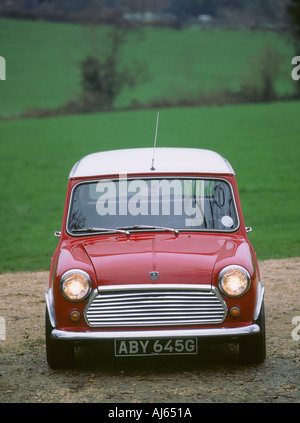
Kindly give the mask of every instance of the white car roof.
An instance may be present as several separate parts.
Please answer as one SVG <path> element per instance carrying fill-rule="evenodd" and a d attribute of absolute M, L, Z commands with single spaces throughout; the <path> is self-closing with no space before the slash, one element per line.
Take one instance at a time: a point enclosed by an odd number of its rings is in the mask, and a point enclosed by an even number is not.
<path fill-rule="evenodd" d="M 77 178 L 112 175 L 127 174 L 143 174 L 147 173 L 152 174 L 189 173 L 228 174 L 235 174 L 229 162 L 216 152 L 202 149 L 186 148 L 168 148 L 160 147 L 158 148 L 139 148 L 115 150 L 99 152 L 88 155 L 84 157 L 76 163 L 69 174 L 69 178 Z M 151 167 L 154 162 L 154 169 Z"/>

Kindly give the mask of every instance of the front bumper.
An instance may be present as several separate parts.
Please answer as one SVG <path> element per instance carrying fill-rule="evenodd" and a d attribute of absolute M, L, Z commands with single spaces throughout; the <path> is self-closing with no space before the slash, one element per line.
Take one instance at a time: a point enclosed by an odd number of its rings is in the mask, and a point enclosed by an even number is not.
<path fill-rule="evenodd" d="M 79 341 L 119 339 L 168 338 L 179 338 L 195 337 L 199 338 L 210 337 L 231 338 L 252 335 L 258 334 L 260 332 L 260 328 L 257 324 L 254 324 L 243 327 L 233 328 L 208 328 L 204 329 L 170 330 L 148 330 L 138 331 L 140 330 L 132 331 L 106 331 L 96 332 L 88 331 L 84 332 L 66 331 L 55 329 L 52 330 L 51 335 L 53 339 L 75 341 Z"/>

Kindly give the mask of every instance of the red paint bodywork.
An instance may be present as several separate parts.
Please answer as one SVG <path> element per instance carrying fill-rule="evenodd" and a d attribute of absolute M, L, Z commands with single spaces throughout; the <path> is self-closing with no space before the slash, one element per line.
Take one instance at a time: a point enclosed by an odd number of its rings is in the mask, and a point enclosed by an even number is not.
<path fill-rule="evenodd" d="M 252 324 L 257 298 L 257 288 L 260 279 L 256 255 L 252 246 L 249 242 L 245 228 L 235 177 L 226 174 L 217 176 L 229 181 L 233 187 L 240 224 L 239 229 L 233 233 L 217 232 L 180 232 L 178 236 L 171 232 L 145 232 L 131 233 L 129 238 L 122 234 L 109 234 L 72 237 L 66 231 L 66 222 L 71 190 L 81 179 L 70 179 L 67 190 L 66 201 L 59 243 L 52 259 L 49 284 L 53 291 L 54 306 L 57 325 L 57 329 L 68 331 L 100 331 L 106 329 L 89 327 L 83 317 L 76 323 L 72 322 L 69 317 L 71 310 L 79 310 L 82 316 L 88 299 L 77 303 L 72 302 L 63 297 L 60 291 L 59 282 L 63 273 L 70 269 L 83 269 L 90 275 L 92 283 L 92 290 L 96 289 L 98 285 L 141 284 L 158 283 L 149 279 L 149 271 L 158 270 L 160 274 L 159 284 L 211 284 L 218 287 L 218 277 L 221 270 L 226 266 L 234 264 L 242 266 L 247 269 L 251 277 L 251 285 L 247 293 L 239 298 L 230 298 L 223 295 L 229 310 L 232 306 L 237 306 L 242 310 L 239 318 L 234 318 L 228 313 L 221 327 L 240 327 Z M 213 176 L 203 174 L 179 175 L 175 176 L 207 177 Z M 208 326 L 202 325 L 198 328 L 217 327 L 212 325 Z M 148 175 L 133 175 L 141 178 Z M 84 179 L 85 180 L 98 180 L 99 178 Z"/>

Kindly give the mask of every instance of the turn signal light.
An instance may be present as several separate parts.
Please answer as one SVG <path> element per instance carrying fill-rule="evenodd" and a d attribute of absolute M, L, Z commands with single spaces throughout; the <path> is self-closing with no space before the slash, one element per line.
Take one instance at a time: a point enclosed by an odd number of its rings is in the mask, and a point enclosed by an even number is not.
<path fill-rule="evenodd" d="M 75 322 L 79 321 L 81 317 L 81 316 L 80 312 L 75 310 L 74 312 L 73 310 L 70 314 L 70 319 Z"/>
<path fill-rule="evenodd" d="M 235 306 L 231 308 L 230 311 L 230 315 L 233 317 L 239 317 L 241 312 L 240 308 Z"/>

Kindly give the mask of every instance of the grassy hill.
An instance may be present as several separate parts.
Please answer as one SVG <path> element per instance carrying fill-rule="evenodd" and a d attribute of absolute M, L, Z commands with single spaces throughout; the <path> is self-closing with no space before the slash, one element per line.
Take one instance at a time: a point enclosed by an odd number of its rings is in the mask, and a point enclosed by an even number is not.
<path fill-rule="evenodd" d="M 281 94 L 293 92 L 293 83 L 291 76 L 293 49 L 285 35 L 266 32 L 227 30 L 201 30 L 197 27 L 189 27 L 180 31 L 164 28 L 148 28 L 134 36 L 129 43 L 124 46 L 123 54 L 128 64 L 138 60 L 143 63 L 149 74 L 148 80 L 131 89 L 124 90 L 117 100 L 116 107 L 124 107 L 130 105 L 133 101 L 146 104 L 159 100 L 171 102 L 196 98 L 210 91 L 238 90 L 242 83 L 257 79 L 259 63 L 257 58 L 263 54 L 267 46 L 276 49 L 281 66 L 281 74 L 276 82 L 276 91 Z M 89 54 L 94 54 L 96 50 L 105 49 L 105 39 L 103 39 L 103 26 L 95 28 L 83 25 L 7 19 L 1 18 L 0 23 L 0 55 L 5 57 L 7 65 L 7 81 L 0 84 L 0 116 L 7 116 L 21 113 L 29 109 L 44 108 L 55 108 L 79 96 L 81 92 L 79 62 Z M 269 67 L 276 65 L 273 58 Z"/>

